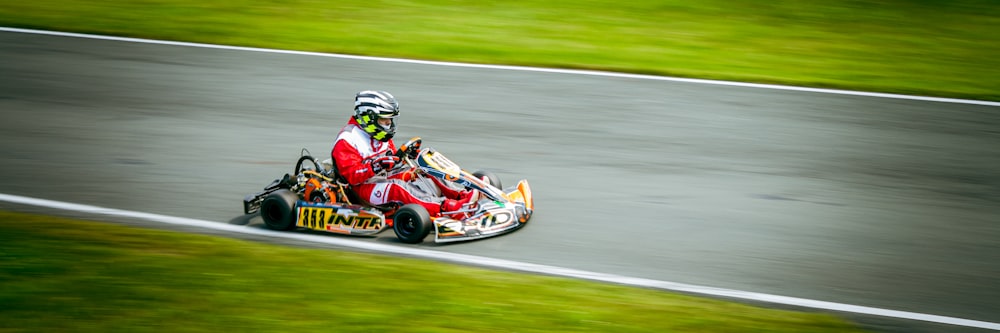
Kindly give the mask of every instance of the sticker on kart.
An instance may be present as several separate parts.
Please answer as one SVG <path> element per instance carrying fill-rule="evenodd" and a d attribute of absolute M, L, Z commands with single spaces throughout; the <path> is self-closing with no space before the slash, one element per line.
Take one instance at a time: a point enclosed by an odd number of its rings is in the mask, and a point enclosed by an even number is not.
<path fill-rule="evenodd" d="M 486 236 L 505 232 L 520 226 L 521 224 L 511 212 L 503 210 L 494 210 L 487 212 L 478 218 L 473 218 L 462 221 L 447 219 L 442 219 L 435 222 L 437 229 L 437 241 L 455 241 Z"/>
<path fill-rule="evenodd" d="M 335 206 L 311 205 L 303 205 L 298 208 L 298 218 L 296 224 L 297 226 L 315 230 L 348 234 L 373 234 L 379 232 L 384 225 L 384 218 L 380 215 L 371 213 L 366 211 Z"/>

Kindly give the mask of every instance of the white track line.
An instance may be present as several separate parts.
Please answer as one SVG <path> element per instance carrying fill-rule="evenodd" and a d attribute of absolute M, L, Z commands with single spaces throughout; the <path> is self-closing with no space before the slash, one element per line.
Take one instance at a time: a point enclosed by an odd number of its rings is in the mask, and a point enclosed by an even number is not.
<path fill-rule="evenodd" d="M 375 57 L 309 52 L 258 48 L 157 40 L 50 31 L 4 27 L 0 27 L 0 31 L 20 33 L 49 35 L 154 44 L 261 52 L 364 60 L 458 67 L 510 70 L 597 76 L 678 82 L 782 90 L 847 95 L 951 103 L 993 106 L 1000 106 L 999 102 L 946 98 L 880 93 L 777 85 L 683 78 L 596 71 L 542 68 L 513 66 L 474 64 Z"/>
<path fill-rule="evenodd" d="M 725 297 L 818 309 L 923 321 L 969 327 L 1000 330 L 1000 323 L 989 322 L 942 316 L 885 309 L 774 295 L 702 286 L 601 273 L 477 256 L 444 252 L 410 247 L 397 246 L 326 236 L 274 231 L 224 223 L 154 214 L 55 201 L 0 193 L 0 201 L 35 206 L 86 213 L 132 218 L 162 223 L 195 227 L 229 232 L 288 239 L 394 254 L 472 265 L 606 282 L 610 283 L 683 292 L 695 294 Z"/>

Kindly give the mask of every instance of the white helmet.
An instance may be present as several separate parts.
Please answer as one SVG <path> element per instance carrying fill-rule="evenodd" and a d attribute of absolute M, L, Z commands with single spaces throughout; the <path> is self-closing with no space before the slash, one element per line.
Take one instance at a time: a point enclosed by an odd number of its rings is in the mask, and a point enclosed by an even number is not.
<path fill-rule="evenodd" d="M 399 114 L 399 106 L 397 101 L 390 93 L 383 91 L 366 90 L 358 93 L 355 98 L 355 118 L 361 128 L 373 138 L 377 140 L 385 142 L 391 139 L 395 133 L 396 125 L 394 120 Z M 384 118 L 393 119 L 392 123 L 387 127 L 379 126 L 377 118 Z"/>

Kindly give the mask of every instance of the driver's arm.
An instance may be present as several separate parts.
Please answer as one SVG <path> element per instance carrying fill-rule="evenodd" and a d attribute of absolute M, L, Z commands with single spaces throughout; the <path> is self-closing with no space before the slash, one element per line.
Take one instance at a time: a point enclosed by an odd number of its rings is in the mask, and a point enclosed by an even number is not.
<path fill-rule="evenodd" d="M 336 164 L 337 169 L 344 178 L 352 185 L 357 185 L 365 181 L 374 176 L 374 173 L 369 165 L 363 159 L 359 152 L 345 140 L 338 140 L 334 146 L 331 155 Z"/>

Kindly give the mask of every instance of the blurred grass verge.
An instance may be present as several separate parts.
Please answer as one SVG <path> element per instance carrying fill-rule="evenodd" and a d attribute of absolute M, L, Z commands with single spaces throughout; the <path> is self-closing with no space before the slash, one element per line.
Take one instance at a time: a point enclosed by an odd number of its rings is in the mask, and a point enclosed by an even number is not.
<path fill-rule="evenodd" d="M 140 228 L 46 216 L 0 211 L 0 321 L 4 332 L 72 331 L 77 332 L 245 332 L 360 332 L 383 331 L 418 332 L 589 332 L 861 332 L 857 327 L 831 315 L 770 309 L 651 290 L 553 277 L 495 271 L 413 259 L 339 251 L 296 248 L 217 237 Z"/>
<path fill-rule="evenodd" d="M 712 79 L 1000 101 L 1000 5 L 995 0 L 853 0 L 807 1 L 796 0 L 748 1 L 705 0 L 701 1 L 665 0 L 616 1 L 596 0 L 553 1 L 355 0 L 333 1 L 297 0 L 203 1 L 197 0 L 41 0 L 0 2 L 0 26 L 53 30 L 208 43 L 403 58 L 614 71 Z"/>

